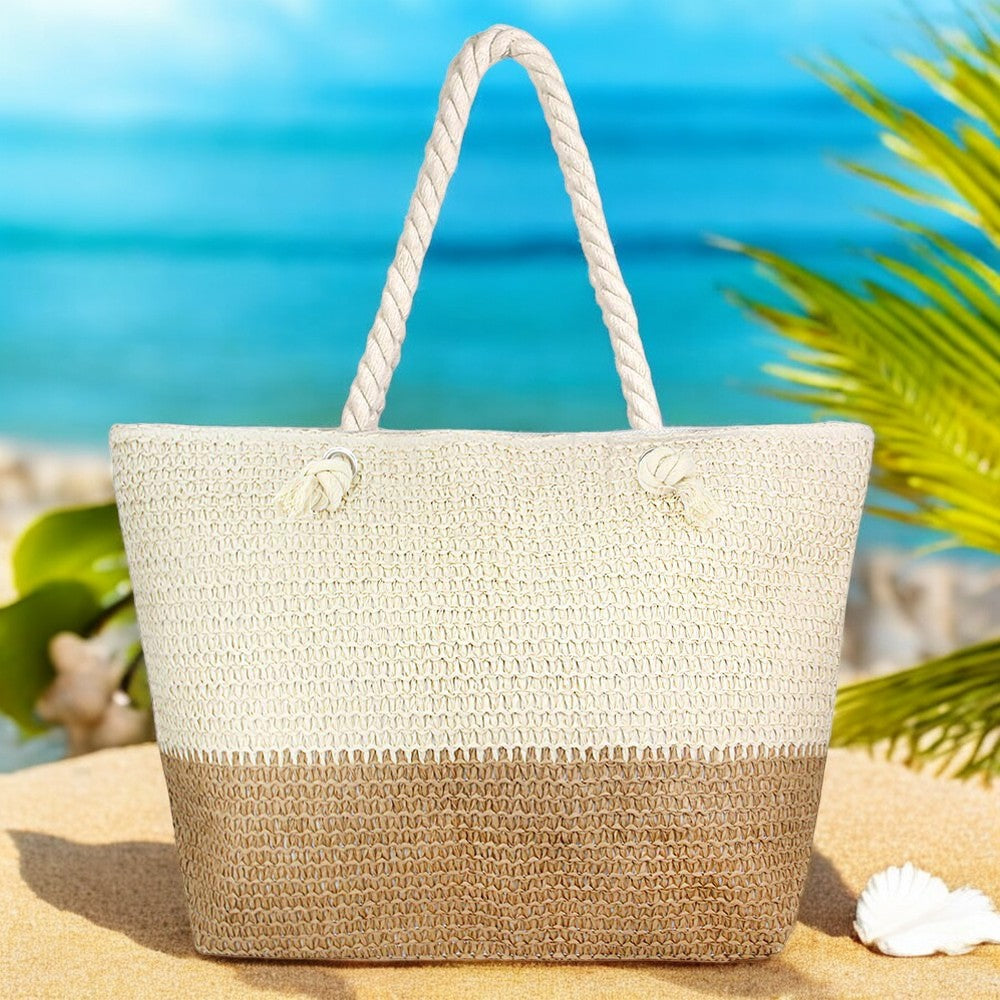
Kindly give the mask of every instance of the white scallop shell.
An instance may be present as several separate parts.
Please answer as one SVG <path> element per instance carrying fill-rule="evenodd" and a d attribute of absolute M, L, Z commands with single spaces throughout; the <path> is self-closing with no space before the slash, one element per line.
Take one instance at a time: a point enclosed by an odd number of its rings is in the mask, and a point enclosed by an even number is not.
<path fill-rule="evenodd" d="M 901 867 L 891 867 L 873 876 L 862 891 L 858 903 L 854 928 L 863 943 L 891 956 L 923 956 L 941 952 L 951 955 L 962 954 L 983 943 L 1000 943 L 1000 917 L 988 897 L 978 890 L 968 887 L 950 891 L 943 881 L 908 862 Z"/>

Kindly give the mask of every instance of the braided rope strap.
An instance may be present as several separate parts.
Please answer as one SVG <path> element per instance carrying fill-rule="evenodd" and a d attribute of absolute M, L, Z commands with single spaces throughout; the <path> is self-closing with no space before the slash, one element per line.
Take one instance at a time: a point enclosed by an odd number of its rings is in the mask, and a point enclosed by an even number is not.
<path fill-rule="evenodd" d="M 486 70 L 501 60 L 512 58 L 524 67 L 536 89 L 564 178 L 596 298 L 609 332 L 626 403 L 629 423 L 634 429 L 659 429 L 662 423 L 632 301 L 622 276 L 606 224 L 595 176 L 566 85 L 549 51 L 527 32 L 500 24 L 470 38 L 450 65 L 441 93 L 436 119 L 371 331 L 341 417 L 344 430 L 368 430 L 376 428 L 385 404 L 387 389 L 398 361 L 420 273 L 451 177 L 455 170 L 474 98 Z"/>

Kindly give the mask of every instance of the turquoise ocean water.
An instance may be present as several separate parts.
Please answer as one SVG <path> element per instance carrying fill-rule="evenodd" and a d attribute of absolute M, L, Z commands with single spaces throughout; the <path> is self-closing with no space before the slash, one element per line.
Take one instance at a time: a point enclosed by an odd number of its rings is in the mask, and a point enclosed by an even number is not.
<path fill-rule="evenodd" d="M 0 120 L 0 435 L 100 447 L 113 421 L 335 425 L 377 301 L 434 111 L 431 90 L 393 89 L 339 93 L 331 115 L 293 123 L 232 118 L 222 121 L 136 121 L 108 126 Z M 815 85 L 800 90 L 705 91 L 584 89 L 576 99 L 625 275 L 633 293 L 665 417 L 677 425 L 809 420 L 810 414 L 762 395 L 761 364 L 780 355 L 780 342 L 724 301 L 725 286 L 774 294 L 742 259 L 711 248 L 704 237 L 713 232 L 775 247 L 837 275 L 864 270 L 852 247 L 892 247 L 892 234 L 864 210 L 899 206 L 829 164 L 832 153 L 883 165 L 874 128 Z M 590 292 L 564 192 L 539 109 L 527 84 L 500 75 L 484 84 L 420 288 L 401 365 L 391 391 L 384 424 L 395 427 L 461 426 L 543 430 L 621 428 L 625 418 L 608 343 Z M 865 526 L 868 541 L 910 539 L 886 524 Z"/>
<path fill-rule="evenodd" d="M 428 89 L 339 92 L 333 115 L 294 123 L 246 119 L 89 125 L 0 119 L 0 436 L 101 449 L 110 423 L 121 421 L 334 425 L 362 349 L 433 116 L 436 95 Z M 895 239 L 864 210 L 900 206 L 829 165 L 833 153 L 885 165 L 873 128 L 820 89 L 706 91 L 583 89 L 577 100 L 625 275 L 631 287 L 665 417 L 675 425 L 805 421 L 811 414 L 763 395 L 762 363 L 780 357 L 781 343 L 724 301 L 725 287 L 775 294 L 742 259 L 708 247 L 705 234 L 716 233 L 772 246 L 838 276 L 862 274 L 857 248 L 892 249 Z M 625 420 L 610 350 L 591 294 L 553 154 L 531 90 L 508 81 L 485 83 L 423 278 L 384 423 L 393 427 L 496 427 L 522 430 L 618 428 Z M 57 736 L 19 747 L 0 721 L 0 770 L 59 755 Z M 866 516 L 861 545 L 927 543 L 928 536 Z"/>

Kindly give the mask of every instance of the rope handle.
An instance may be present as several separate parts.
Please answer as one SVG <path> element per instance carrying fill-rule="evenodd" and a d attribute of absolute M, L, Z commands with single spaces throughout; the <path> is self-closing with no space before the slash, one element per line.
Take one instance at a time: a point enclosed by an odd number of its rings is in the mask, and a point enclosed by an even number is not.
<path fill-rule="evenodd" d="M 611 340 L 632 429 L 660 429 L 662 420 L 640 336 L 635 309 L 621 273 L 607 227 L 593 168 L 566 85 L 550 52 L 530 34 L 511 26 L 497 25 L 468 39 L 450 66 L 441 92 L 435 121 L 372 328 L 342 414 L 342 430 L 375 430 L 385 405 L 387 390 L 399 359 L 420 272 L 458 157 L 473 102 L 483 75 L 496 63 L 509 58 L 523 65 L 536 89 L 568 192 L 592 286 Z"/>

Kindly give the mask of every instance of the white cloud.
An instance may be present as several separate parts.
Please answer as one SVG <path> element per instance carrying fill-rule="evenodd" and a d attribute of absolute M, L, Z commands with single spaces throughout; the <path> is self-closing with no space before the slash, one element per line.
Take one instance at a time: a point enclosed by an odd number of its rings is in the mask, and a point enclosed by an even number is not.
<path fill-rule="evenodd" d="M 901 34 L 908 17 L 904 0 L 477 0 L 475 5 L 465 0 L 0 0 L 0 114 L 102 115 L 250 113 L 261 102 L 300 109 L 338 84 L 409 82 L 434 85 L 459 40 L 497 19 L 524 24 L 541 35 L 572 70 L 585 69 L 587 80 L 635 83 L 681 82 L 732 85 L 745 79 L 764 86 L 787 71 L 787 55 L 826 46 L 846 55 L 875 52 L 894 24 Z M 918 0 L 924 10 L 947 8 L 954 0 Z"/>
<path fill-rule="evenodd" d="M 0 7 L 0 110 L 15 110 L 98 114 L 156 110 L 156 104 L 168 108 L 181 91 L 199 86 L 212 87 L 250 68 L 265 72 L 283 63 L 281 37 L 273 31 L 272 21 L 307 18 L 313 5 L 305 0 L 257 0 L 238 4 L 191 0 L 17 0 L 6 0 Z"/>

